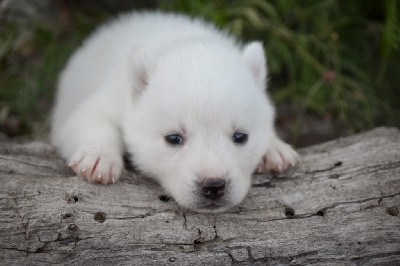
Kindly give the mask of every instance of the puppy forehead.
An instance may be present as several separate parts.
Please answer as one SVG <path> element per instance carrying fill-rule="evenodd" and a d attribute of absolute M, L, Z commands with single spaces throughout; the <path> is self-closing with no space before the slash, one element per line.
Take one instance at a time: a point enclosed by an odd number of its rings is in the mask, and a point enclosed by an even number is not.
<path fill-rule="evenodd" d="M 204 60 L 210 64 L 205 65 L 201 63 L 201 59 L 196 65 L 192 59 L 189 63 L 182 59 L 180 64 L 174 65 L 179 62 L 168 61 L 169 64 L 161 64 L 150 80 L 149 85 L 145 93 L 155 104 L 148 108 L 155 108 L 160 117 L 165 117 L 164 121 L 168 124 L 174 124 L 173 127 L 193 125 L 198 130 L 200 126 L 205 129 L 230 130 L 235 127 L 246 127 L 246 125 L 251 124 L 257 119 L 260 107 L 265 103 L 259 101 L 264 96 L 258 87 L 257 88 L 246 68 L 241 65 L 237 61 L 237 66 L 230 64 L 225 66 L 219 62 L 214 61 L 210 59 Z"/>
<path fill-rule="evenodd" d="M 157 104 L 160 115 L 165 117 L 165 121 L 179 124 L 180 126 L 193 127 L 197 127 L 201 126 L 206 129 L 210 129 L 214 128 L 219 129 L 230 130 L 237 127 L 243 127 L 253 122 L 257 115 L 256 108 L 253 107 L 254 103 L 243 99 L 246 96 L 238 95 L 235 97 L 228 93 L 225 95 L 219 95 L 220 91 L 215 94 L 205 92 L 200 96 L 196 93 L 192 93 L 188 92 L 177 95 L 171 94 L 161 99 Z"/>
<path fill-rule="evenodd" d="M 248 112 L 256 105 L 260 97 L 265 97 L 254 84 L 251 79 L 246 76 L 246 73 L 239 73 L 215 75 L 214 73 L 208 75 L 207 73 L 166 75 L 165 73 L 160 73 L 150 83 L 148 90 L 150 97 L 157 99 L 157 103 L 167 110 L 171 109 L 171 111 L 178 110 L 187 112 L 191 110 L 197 113 L 206 115 L 209 114 L 214 116 L 228 114 Z M 204 70 L 198 70 L 199 73 Z"/>
<path fill-rule="evenodd" d="M 232 49 L 228 49 L 224 46 L 206 45 L 195 45 L 185 46 L 177 48 L 163 56 L 160 56 L 157 61 L 157 66 L 155 72 L 158 72 L 160 79 L 164 82 L 168 82 L 181 84 L 185 86 L 190 86 L 196 84 L 200 86 L 215 86 L 232 85 L 240 83 L 245 80 L 249 81 L 252 75 L 249 68 L 247 67 L 237 51 Z"/>

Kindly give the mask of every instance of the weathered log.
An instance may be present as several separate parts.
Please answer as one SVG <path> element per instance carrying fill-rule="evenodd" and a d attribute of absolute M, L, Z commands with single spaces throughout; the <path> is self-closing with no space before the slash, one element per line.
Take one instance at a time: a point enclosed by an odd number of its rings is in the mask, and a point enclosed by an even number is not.
<path fill-rule="evenodd" d="M 98 265 L 266 265 L 400 265 L 400 133 L 398 129 L 379 128 L 365 133 L 332 141 L 300 150 L 302 161 L 299 166 L 283 174 L 255 176 L 250 194 L 240 206 L 222 214 L 198 214 L 180 209 L 174 201 L 163 202 L 158 197 L 164 193 L 157 184 L 134 173 L 124 172 L 121 182 L 108 186 L 89 184 L 72 173 L 50 145 L 41 143 L 20 144 L 4 143 L 0 145 L 0 265 L 43 265 L 47 264 Z"/>

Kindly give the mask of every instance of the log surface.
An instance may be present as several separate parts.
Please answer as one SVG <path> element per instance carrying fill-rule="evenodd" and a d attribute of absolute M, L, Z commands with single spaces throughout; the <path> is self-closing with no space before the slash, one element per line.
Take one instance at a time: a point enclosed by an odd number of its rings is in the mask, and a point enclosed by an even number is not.
<path fill-rule="evenodd" d="M 89 184 L 72 173 L 50 145 L 42 143 L 17 144 L 9 143 L 0 143 L 0 265 L 47 265 L 54 264 L 77 265 L 383 265 L 400 265 L 400 131 L 393 128 L 378 128 L 371 131 L 300 150 L 302 161 L 300 165 L 283 174 L 254 176 L 252 189 L 243 203 L 228 212 L 217 214 L 199 214 L 183 210 L 172 200 L 163 203 L 158 197 L 164 193 L 155 182 L 130 172 L 124 172 L 120 182 L 109 186 Z"/>

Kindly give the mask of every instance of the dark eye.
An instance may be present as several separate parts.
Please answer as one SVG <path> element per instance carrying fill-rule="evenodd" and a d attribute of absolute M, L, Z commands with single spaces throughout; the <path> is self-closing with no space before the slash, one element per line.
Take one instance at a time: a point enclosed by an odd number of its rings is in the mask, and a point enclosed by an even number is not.
<path fill-rule="evenodd" d="M 239 132 L 235 132 L 232 136 L 232 139 L 234 143 L 239 144 L 244 144 L 248 139 L 248 134 L 243 133 Z"/>
<path fill-rule="evenodd" d="M 168 144 L 173 145 L 182 145 L 184 141 L 184 139 L 181 135 L 177 134 L 172 134 L 165 136 L 165 139 Z"/>

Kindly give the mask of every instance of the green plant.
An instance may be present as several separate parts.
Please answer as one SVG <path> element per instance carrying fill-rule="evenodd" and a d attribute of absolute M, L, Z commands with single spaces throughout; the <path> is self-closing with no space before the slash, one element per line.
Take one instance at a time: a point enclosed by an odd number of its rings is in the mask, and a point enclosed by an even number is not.
<path fill-rule="evenodd" d="M 311 112 L 323 117 L 331 117 L 342 133 L 349 133 L 380 125 L 391 125 L 400 126 L 400 63 L 399 45 L 400 47 L 399 4 L 397 0 L 378 1 L 368 0 L 345 1 L 329 0 L 307 0 L 303 1 L 281 0 L 217 0 L 213 1 L 199 0 L 158 0 L 160 9 L 200 16 L 213 21 L 219 26 L 245 40 L 260 40 L 264 42 L 267 55 L 270 75 L 269 89 L 277 103 L 288 103 L 298 108 L 292 130 L 295 139 L 297 126 L 301 123 L 305 114 Z M 83 4 L 75 3 L 69 11 L 70 22 L 66 24 L 59 21 L 34 20 L 22 25 L 16 21 L 0 17 L 0 131 L 3 118 L 10 114 L 15 114 L 22 119 L 23 129 L 17 134 L 27 134 L 31 136 L 43 127 L 43 122 L 48 116 L 58 75 L 69 56 L 87 34 L 101 22 L 111 15 L 109 11 L 92 3 L 90 12 L 84 11 Z"/>

